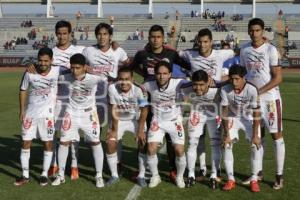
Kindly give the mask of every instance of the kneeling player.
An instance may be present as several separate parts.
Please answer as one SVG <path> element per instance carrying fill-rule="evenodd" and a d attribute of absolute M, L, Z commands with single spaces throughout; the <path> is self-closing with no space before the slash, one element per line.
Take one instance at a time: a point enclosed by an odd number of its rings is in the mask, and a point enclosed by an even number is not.
<path fill-rule="evenodd" d="M 48 181 L 47 173 L 49 169 L 53 153 L 52 147 L 52 143 L 54 132 L 54 111 L 57 87 L 57 82 L 61 68 L 53 68 L 51 65 L 53 54 L 52 50 L 48 48 L 41 48 L 38 53 L 38 65 L 35 69 L 37 73 L 33 74 L 25 71 L 21 84 L 19 97 L 20 103 L 20 119 L 22 123 L 22 137 L 23 143 L 20 156 L 23 175 L 15 181 L 15 185 L 19 186 L 29 182 L 29 170 L 30 148 L 32 143 L 32 139 L 39 137 L 44 143 L 44 150 L 43 171 L 40 178 L 40 185 L 43 186 L 47 185 Z M 27 109 L 26 105 L 27 95 L 28 97 Z"/>
<path fill-rule="evenodd" d="M 228 182 L 224 185 L 223 190 L 228 191 L 235 188 L 235 182 L 233 170 L 233 164 L 234 162 L 232 150 L 234 141 L 235 142 L 239 140 L 238 132 L 241 128 L 245 132 L 246 138 L 251 144 L 251 161 L 252 175 L 250 185 L 252 192 L 259 192 L 260 190 L 257 180 L 257 175 L 259 170 L 261 155 L 259 151 L 260 145 L 260 110 L 257 87 L 245 81 L 246 69 L 243 67 L 238 65 L 234 65 L 229 69 L 229 74 L 231 83 L 224 86 L 221 91 L 221 99 L 222 113 L 224 132 L 224 163 L 228 178 Z"/>
<path fill-rule="evenodd" d="M 139 174 L 137 178 L 138 184 L 143 187 L 147 186 L 144 175 L 145 173 L 145 155 L 143 151 L 146 142 L 145 131 L 145 124 L 148 112 L 148 105 L 147 94 L 145 90 L 136 84 L 133 83 L 133 72 L 128 68 L 121 68 L 118 72 L 118 82 L 110 85 L 108 91 L 110 102 L 112 114 L 112 120 L 111 129 L 108 134 L 107 141 L 107 159 L 111 174 L 112 177 L 110 179 L 107 183 L 109 185 L 113 184 L 119 181 L 119 177 L 117 169 L 117 149 L 118 141 L 121 140 L 125 132 L 129 131 L 135 134 L 137 138 L 139 149 L 138 159 L 139 161 Z"/>
<path fill-rule="evenodd" d="M 100 76 L 91 75 L 86 73 L 85 58 L 82 54 L 75 54 L 70 59 L 71 68 L 72 74 L 67 75 L 62 77 L 60 80 L 67 82 L 69 91 L 69 99 L 62 123 L 60 143 L 58 154 L 59 174 L 51 184 L 55 186 L 65 182 L 65 178 L 64 178 L 66 162 L 71 141 L 77 138 L 79 129 L 83 130 L 85 137 L 85 139 L 91 146 L 95 163 L 96 173 L 96 187 L 104 187 L 104 182 L 102 177 L 103 161 L 103 150 L 99 139 L 100 131 L 99 121 L 95 103 L 95 95 L 98 83 L 105 79 Z"/>
<path fill-rule="evenodd" d="M 218 107 L 219 103 L 218 99 L 219 95 L 218 88 L 213 88 L 209 87 L 209 77 L 207 73 L 203 70 L 199 70 L 194 72 L 192 76 L 192 84 L 186 84 L 186 87 L 183 88 L 183 93 L 186 101 L 187 99 L 191 105 L 191 109 L 188 123 L 189 137 L 189 145 L 187 153 L 187 164 L 189 172 L 188 175 L 187 187 L 192 187 L 195 183 L 195 167 L 197 152 L 197 148 L 199 139 L 204 133 L 204 128 L 206 123 L 209 132 L 211 147 L 211 160 L 212 170 L 210 178 L 210 185 L 213 190 L 217 187 L 217 169 L 219 168 L 221 155 L 221 134 L 218 130 L 218 121 L 219 117 L 218 112 Z"/>
<path fill-rule="evenodd" d="M 148 153 L 147 162 L 152 175 L 149 185 L 150 188 L 156 187 L 161 181 L 158 171 L 158 162 L 157 153 L 158 145 L 163 142 L 164 133 L 169 133 L 175 150 L 176 158 L 176 170 L 177 168 L 176 184 L 180 189 L 185 187 L 183 176 L 186 165 L 186 158 L 184 150 L 185 135 L 182 123 L 182 116 L 180 108 L 176 104 L 176 97 L 181 89 L 181 85 L 186 81 L 182 79 L 177 79 L 171 78 L 172 68 L 169 62 L 161 61 L 155 65 L 155 80 L 144 83 L 144 86 L 150 95 L 151 107 L 153 115 L 147 138 L 148 148 Z"/>

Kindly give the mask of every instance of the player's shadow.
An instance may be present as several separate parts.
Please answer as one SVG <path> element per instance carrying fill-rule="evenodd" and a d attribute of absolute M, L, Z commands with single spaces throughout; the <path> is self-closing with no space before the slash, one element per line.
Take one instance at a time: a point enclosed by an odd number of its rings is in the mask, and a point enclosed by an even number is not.
<path fill-rule="evenodd" d="M 15 178 L 21 175 L 22 171 L 20 161 L 20 153 L 22 145 L 22 141 L 21 136 L 17 135 L 12 136 L 14 137 L 0 137 L 0 163 L 5 166 L 5 170 L 4 168 L 0 168 L 0 172 L 8 176 L 8 177 Z M 41 142 L 39 141 L 34 141 L 30 152 L 30 161 L 29 165 L 30 171 L 30 175 L 31 179 L 34 179 L 38 181 L 39 177 L 39 175 L 42 171 L 43 155 L 43 147 Z M 17 173 L 13 173 L 7 169 L 12 168 L 13 168 L 18 171 Z"/>

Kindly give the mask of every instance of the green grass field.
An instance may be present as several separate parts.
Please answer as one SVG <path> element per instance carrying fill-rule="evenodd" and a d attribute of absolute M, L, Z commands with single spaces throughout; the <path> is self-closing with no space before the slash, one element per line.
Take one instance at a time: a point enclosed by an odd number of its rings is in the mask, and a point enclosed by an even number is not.
<path fill-rule="evenodd" d="M 67 174 L 66 184 L 56 187 L 49 185 L 43 188 L 39 186 L 38 181 L 39 176 L 42 170 L 42 160 L 43 150 L 40 142 L 35 142 L 31 150 L 30 167 L 31 182 L 23 187 L 17 187 L 13 185 L 15 178 L 21 174 L 20 160 L 19 159 L 21 143 L 20 130 L 20 123 L 18 120 L 18 88 L 22 73 L 20 72 L 0 72 L 0 88 L 1 92 L 0 105 L 0 188 L 1 195 L 0 199 L 44 199 L 115 199 L 125 199 L 135 184 L 129 180 L 133 170 L 137 167 L 135 146 L 134 139 L 132 135 L 127 134 L 123 142 L 123 151 L 124 173 L 120 183 L 114 186 L 101 189 L 96 188 L 94 182 L 94 173 L 92 155 L 90 149 L 86 144 L 82 143 L 79 150 L 79 159 L 80 179 L 72 182 Z M 168 169 L 168 163 L 165 156 L 161 156 L 159 167 L 162 173 L 163 182 L 157 187 L 153 189 L 143 188 L 138 199 L 231 199 L 298 199 L 300 194 L 299 188 L 300 182 L 300 150 L 299 146 L 300 140 L 300 134 L 297 133 L 300 129 L 300 104 L 300 74 L 288 74 L 284 76 L 284 82 L 281 86 L 281 92 L 283 100 L 284 133 L 286 148 L 285 177 L 284 189 L 275 192 L 271 187 L 274 181 L 275 163 L 271 137 L 267 135 L 267 146 L 264 161 L 264 180 L 261 185 L 261 192 L 258 194 L 251 193 L 248 188 L 239 184 L 235 190 L 230 192 L 224 192 L 220 190 L 213 191 L 208 188 L 208 182 L 198 183 L 192 189 L 179 189 L 168 181 L 167 173 Z M 250 156 L 249 145 L 241 138 L 240 142 L 234 146 L 235 164 L 235 173 L 238 184 L 243 179 L 250 174 Z M 207 164 L 209 164 L 209 153 L 208 138 L 206 138 L 207 158 Z M 108 178 L 108 168 L 106 163 L 104 169 L 105 178 Z M 223 171 L 223 177 L 225 177 L 225 172 Z"/>

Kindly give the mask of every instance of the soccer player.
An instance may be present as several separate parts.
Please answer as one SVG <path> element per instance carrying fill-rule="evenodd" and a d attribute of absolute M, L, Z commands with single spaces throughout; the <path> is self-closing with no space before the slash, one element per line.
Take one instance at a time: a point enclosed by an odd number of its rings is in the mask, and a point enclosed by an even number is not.
<path fill-rule="evenodd" d="M 147 186 L 144 175 L 145 173 L 145 162 L 146 154 L 142 153 L 146 142 L 146 138 L 144 137 L 145 127 L 146 120 L 148 112 L 148 100 L 147 93 L 143 87 L 138 85 L 133 82 L 133 73 L 130 68 L 125 68 L 119 69 L 118 74 L 118 81 L 115 83 L 110 85 L 108 91 L 109 98 L 111 109 L 112 117 L 110 130 L 107 135 L 107 150 L 106 155 L 108 163 L 111 173 L 111 177 L 107 183 L 107 185 L 111 185 L 119 181 L 119 177 L 117 169 L 117 149 L 118 141 L 121 140 L 125 132 L 128 131 L 132 132 L 136 137 L 138 143 L 139 151 L 138 155 L 139 167 L 139 174 L 137 178 L 137 182 L 142 188 Z"/>
<path fill-rule="evenodd" d="M 155 80 L 144 83 L 144 87 L 150 95 L 151 109 L 153 114 L 150 127 L 147 136 L 148 151 L 147 162 L 152 176 L 149 185 L 150 188 L 156 187 L 161 181 L 158 171 L 158 160 L 157 155 L 158 145 L 163 142 L 163 138 L 166 132 L 168 132 L 172 141 L 176 156 L 176 170 L 177 168 L 176 184 L 180 189 L 185 187 L 183 176 L 186 165 L 186 157 L 184 151 L 185 136 L 183 127 L 181 110 L 176 103 L 177 96 L 183 83 L 187 81 L 183 79 L 177 79 L 171 78 L 172 71 L 172 67 L 170 63 L 162 60 L 161 62 L 157 63 L 154 69 L 155 75 Z"/>
<path fill-rule="evenodd" d="M 88 65 L 93 68 L 93 74 L 95 71 L 97 75 L 105 75 L 109 81 L 101 82 L 98 86 L 96 94 L 96 102 L 98 115 L 100 118 L 100 124 L 103 128 L 107 123 L 109 119 L 107 96 L 108 92 L 108 84 L 116 80 L 119 67 L 127 66 L 130 61 L 128 57 L 126 52 L 120 47 L 115 49 L 112 44 L 113 28 L 109 24 L 101 23 L 96 26 L 95 31 L 95 35 L 97 40 L 97 44 L 89 47 L 86 47 L 83 52 L 87 60 Z M 121 141 L 119 141 L 119 145 L 118 152 L 121 152 Z M 119 161 L 118 167 L 121 169 L 121 158 L 119 157 Z M 120 157 L 121 153 L 118 153 Z"/>
<path fill-rule="evenodd" d="M 259 192 L 260 190 L 257 180 L 257 176 L 259 169 L 259 164 L 261 155 L 259 150 L 260 146 L 260 110 L 258 90 L 255 86 L 246 81 L 245 76 L 247 72 L 244 67 L 238 65 L 234 65 L 229 69 L 230 83 L 221 88 L 221 113 L 224 132 L 224 163 L 228 178 L 228 180 L 222 190 L 228 191 L 235 188 L 235 182 L 233 168 L 234 160 L 232 151 L 233 147 L 233 143 L 237 142 L 239 139 L 238 131 L 241 129 L 245 132 L 246 138 L 251 144 L 251 165 L 252 173 L 250 185 L 252 192 Z"/>
<path fill-rule="evenodd" d="M 53 49 L 53 60 L 52 65 L 55 67 L 59 67 L 64 66 L 66 69 L 70 69 L 70 57 L 77 53 L 82 53 L 84 46 L 75 46 L 71 44 L 71 34 L 72 28 L 70 22 L 63 20 L 56 22 L 55 31 L 57 39 L 57 45 Z M 55 125 L 55 130 L 58 131 L 61 129 L 62 118 L 65 110 L 66 104 L 68 99 L 68 95 L 66 93 L 65 85 L 61 84 L 58 84 L 58 89 L 56 105 L 55 110 L 55 118 L 56 116 Z M 78 163 L 78 146 L 80 138 L 76 138 L 71 144 L 71 155 L 72 159 L 71 166 L 71 179 L 75 180 L 79 178 Z M 58 172 L 57 159 L 57 150 L 58 148 L 56 144 L 56 137 L 54 137 L 54 141 L 53 145 L 54 145 L 53 157 L 50 168 L 48 173 L 49 177 L 55 176 Z"/>
<path fill-rule="evenodd" d="M 20 156 L 22 169 L 23 173 L 21 177 L 16 179 L 15 185 L 19 186 L 29 182 L 29 167 L 30 151 L 32 140 L 39 137 L 44 144 L 44 148 L 43 171 L 40 177 L 40 185 L 44 186 L 48 184 L 48 177 L 47 173 L 49 169 L 53 153 L 52 146 L 53 137 L 55 129 L 54 128 L 54 112 L 58 78 L 60 73 L 60 68 L 51 67 L 51 65 L 53 54 L 52 50 L 48 48 L 41 48 L 38 53 L 38 64 L 35 69 L 37 73 L 33 74 L 34 73 L 25 72 L 21 83 L 19 96 L 20 106 L 20 111 L 19 115 L 22 126 L 22 138 L 23 142 Z M 26 101 L 28 96 L 28 102 Z"/>
<path fill-rule="evenodd" d="M 192 76 L 192 83 L 184 85 L 182 92 L 184 96 L 184 99 L 190 103 L 190 114 L 188 122 L 188 128 L 189 144 L 187 154 L 187 158 L 188 178 L 187 182 L 186 187 L 192 187 L 195 183 L 195 168 L 197 151 L 197 147 L 199 142 L 199 138 L 204 134 L 205 125 L 207 125 L 208 131 L 210 137 L 211 149 L 212 154 L 211 159 L 212 172 L 210 178 L 210 186 L 213 190 L 217 188 L 217 170 L 220 164 L 221 144 L 221 134 L 218 130 L 218 126 L 217 122 L 219 117 L 218 107 L 219 103 L 219 89 L 214 87 L 209 87 L 209 77 L 207 73 L 203 70 L 199 70 L 194 72 Z"/>
<path fill-rule="evenodd" d="M 198 48 L 184 50 L 179 53 L 182 58 L 187 62 L 188 62 L 191 68 L 191 74 L 200 69 L 205 71 L 209 76 L 209 85 L 214 86 L 228 80 L 228 75 L 222 76 L 222 71 L 223 63 L 230 58 L 234 57 L 234 52 L 230 49 L 215 50 L 212 48 L 213 44 L 213 40 L 211 31 L 206 28 L 200 30 L 196 38 L 198 44 Z M 200 151 L 200 176 L 198 180 L 203 180 L 206 174 L 205 153 L 205 143 L 204 139 L 205 139 L 204 135 L 198 139 L 200 139 L 199 143 Z M 216 155 L 215 159 L 220 160 L 221 154 L 217 152 L 212 153 Z M 220 181 L 220 169 L 218 169 L 218 176 L 217 181 Z"/>
<path fill-rule="evenodd" d="M 246 67 L 248 73 L 246 79 L 257 87 L 260 95 L 260 102 L 262 113 L 263 124 L 265 128 L 267 128 L 272 137 L 274 142 L 276 163 L 276 176 L 273 188 L 277 190 L 283 188 L 283 172 L 285 156 L 285 145 L 282 132 L 283 129 L 282 124 L 282 102 L 279 89 L 279 85 L 282 81 L 281 67 L 279 63 L 279 57 L 277 49 L 272 44 L 265 42 L 263 37 L 264 33 L 264 21 L 258 18 L 254 18 L 249 21 L 248 26 L 248 33 L 252 41 L 242 47 L 240 57 L 241 61 L 241 65 Z M 263 155 L 263 144 L 260 153 Z M 262 161 L 260 165 L 260 170 L 262 170 Z M 262 144 L 264 143 L 263 136 L 262 138 Z M 248 179 L 245 183 L 249 183 Z"/>
<path fill-rule="evenodd" d="M 185 65 L 178 55 L 177 51 L 168 47 L 164 45 L 164 30 L 162 26 L 158 25 L 154 25 L 149 29 L 149 33 L 148 40 L 149 42 L 143 50 L 138 51 L 134 57 L 133 61 L 130 65 L 134 71 L 141 75 L 144 79 L 144 81 L 147 81 L 155 79 L 154 72 L 155 65 L 159 62 L 163 60 L 168 60 L 172 66 L 174 64 L 185 67 Z M 176 177 L 176 173 L 175 154 L 174 149 L 172 146 L 172 142 L 169 134 L 166 134 L 167 151 L 169 159 L 170 175 L 171 182 L 175 182 Z M 150 111 L 147 120 L 147 126 L 149 129 L 152 115 Z"/>
<path fill-rule="evenodd" d="M 90 144 L 95 162 L 96 174 L 96 187 L 100 188 L 105 186 L 102 176 L 103 164 L 103 151 L 99 137 L 100 135 L 100 130 L 99 121 L 96 108 L 95 99 L 95 95 L 98 83 L 105 79 L 106 77 L 89 74 L 86 73 L 86 64 L 85 57 L 81 54 L 75 54 L 70 58 L 71 70 L 72 74 L 70 74 L 60 77 L 59 81 L 63 81 L 68 83 L 69 99 L 64 115 L 61 130 L 60 144 L 58 154 L 59 174 L 52 183 L 53 187 L 65 182 L 65 167 L 70 144 L 74 139 L 79 138 L 78 134 L 79 128 L 84 132 L 85 140 Z"/>

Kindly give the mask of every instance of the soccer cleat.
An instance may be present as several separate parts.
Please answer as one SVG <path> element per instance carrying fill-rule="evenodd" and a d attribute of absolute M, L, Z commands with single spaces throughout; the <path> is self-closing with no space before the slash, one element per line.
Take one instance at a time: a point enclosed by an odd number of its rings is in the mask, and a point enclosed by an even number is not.
<path fill-rule="evenodd" d="M 96 187 L 99 188 L 103 188 L 104 186 L 104 181 L 102 177 L 96 177 Z"/>
<path fill-rule="evenodd" d="M 213 178 L 210 178 L 209 185 L 211 189 L 217 189 L 218 185 L 218 183 L 217 179 Z"/>
<path fill-rule="evenodd" d="M 71 180 L 77 180 L 79 177 L 79 172 L 77 167 L 71 167 Z"/>
<path fill-rule="evenodd" d="M 258 182 L 256 180 L 252 180 L 251 182 L 250 180 L 250 188 L 252 192 L 260 192 L 260 188 Z"/>
<path fill-rule="evenodd" d="M 51 166 L 48 171 L 48 177 L 55 177 L 59 170 L 58 166 Z"/>
<path fill-rule="evenodd" d="M 21 186 L 29 182 L 30 179 L 25 177 L 26 176 L 23 176 L 16 178 L 16 181 L 14 183 L 15 186 Z"/>
<path fill-rule="evenodd" d="M 169 174 L 170 181 L 173 183 L 177 183 L 176 182 L 177 171 L 175 170 L 171 170 Z"/>
<path fill-rule="evenodd" d="M 46 186 L 48 183 L 48 178 L 45 176 L 40 176 L 39 181 L 40 186 Z"/>
<path fill-rule="evenodd" d="M 202 182 L 205 178 L 206 174 L 206 170 L 202 169 L 199 171 L 199 176 L 196 177 L 196 181 L 198 182 Z"/>
<path fill-rule="evenodd" d="M 273 189 L 278 190 L 283 188 L 283 176 L 281 175 L 276 175 L 276 179 L 274 185 L 273 184 Z"/>
<path fill-rule="evenodd" d="M 137 184 L 141 187 L 147 187 L 147 184 L 145 178 L 137 177 Z"/>
<path fill-rule="evenodd" d="M 116 184 L 118 181 L 119 183 L 120 178 L 119 180 L 119 177 L 112 176 L 108 181 L 106 184 L 106 185 L 110 186 Z"/>
<path fill-rule="evenodd" d="M 181 188 L 185 188 L 185 183 L 183 177 L 177 177 L 176 179 L 176 183 L 177 187 Z"/>
<path fill-rule="evenodd" d="M 250 185 L 251 177 L 252 176 L 249 177 L 243 181 L 242 180 L 242 185 Z M 259 181 L 259 182 L 263 180 L 263 175 L 262 171 L 259 171 L 258 175 L 257 173 L 257 181 Z"/>
<path fill-rule="evenodd" d="M 188 177 L 186 184 L 186 188 L 190 188 L 194 186 L 195 184 L 195 178 L 193 177 Z"/>
<path fill-rule="evenodd" d="M 220 168 L 217 172 L 216 182 L 217 181 L 219 183 L 223 182 L 222 181 L 221 170 Z"/>
<path fill-rule="evenodd" d="M 235 181 L 233 180 L 228 180 L 224 186 L 223 187 L 224 192 L 225 191 L 229 191 L 235 188 Z"/>
<path fill-rule="evenodd" d="M 150 180 L 150 182 L 148 186 L 149 188 L 153 188 L 156 187 L 160 182 L 161 184 L 161 179 L 159 175 L 155 175 L 157 176 L 152 176 Z"/>
<path fill-rule="evenodd" d="M 59 174 L 51 184 L 53 186 L 57 186 L 63 183 L 65 183 L 65 180 L 63 176 L 62 178 Z"/>

